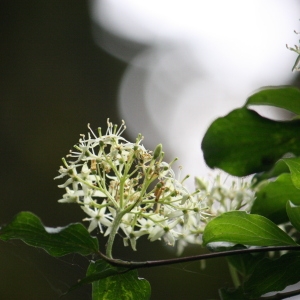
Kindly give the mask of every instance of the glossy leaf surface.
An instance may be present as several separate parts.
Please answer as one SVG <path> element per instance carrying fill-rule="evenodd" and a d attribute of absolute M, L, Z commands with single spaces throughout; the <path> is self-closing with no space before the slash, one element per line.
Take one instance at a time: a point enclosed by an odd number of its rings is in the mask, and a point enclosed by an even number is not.
<path fill-rule="evenodd" d="M 246 108 L 241 108 L 233 111 L 224 117 L 218 119 L 213 122 L 207 131 L 202 141 L 202 149 L 204 153 L 204 158 L 209 167 L 214 168 L 219 168 L 233 175 L 240 176 L 245 176 L 254 173 L 266 171 L 270 170 L 276 162 L 286 153 L 291 152 L 296 155 L 300 155 L 300 137 L 299 132 L 300 124 L 299 120 L 283 122 L 279 122 L 267 119 L 262 117 L 257 113 Z"/>
<path fill-rule="evenodd" d="M 91 236 L 85 227 L 80 223 L 71 224 L 65 227 L 59 227 L 55 228 L 45 227 L 37 216 L 29 212 L 20 212 L 13 220 L 13 221 L 6 225 L 1 227 L 0 232 L 0 239 L 4 241 L 15 239 L 19 239 L 31 246 L 42 248 L 51 255 L 57 257 L 72 253 L 78 253 L 85 256 L 98 251 L 98 242 L 96 238 Z"/>
<path fill-rule="evenodd" d="M 292 245 L 296 244 L 293 239 L 267 218 L 259 215 L 248 214 L 242 211 L 231 211 L 223 214 L 210 221 L 206 227 L 203 236 L 203 241 L 204 245 L 213 242 L 228 242 L 238 244 L 257 246 L 269 246 Z"/>

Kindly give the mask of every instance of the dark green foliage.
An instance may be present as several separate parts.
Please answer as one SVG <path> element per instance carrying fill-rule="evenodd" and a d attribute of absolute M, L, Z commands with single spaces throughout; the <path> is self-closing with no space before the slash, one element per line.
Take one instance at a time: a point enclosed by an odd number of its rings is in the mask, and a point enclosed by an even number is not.
<path fill-rule="evenodd" d="M 300 93 L 298 89 L 287 87 L 283 88 L 274 88 L 261 90 L 250 97 L 243 108 L 237 109 L 233 111 L 226 116 L 218 119 L 211 124 L 204 137 L 202 143 L 202 148 L 206 163 L 212 168 L 219 168 L 233 175 L 242 176 L 260 172 L 269 171 L 282 156 L 287 153 L 292 153 L 295 155 L 300 155 L 300 137 L 299 133 L 300 121 L 296 120 L 282 122 L 270 120 L 247 108 L 250 105 L 271 105 L 286 109 L 298 114 L 300 110 Z"/>
<path fill-rule="evenodd" d="M 282 174 L 277 177 L 275 181 L 272 181 L 262 186 L 256 194 L 256 198 L 252 208 L 251 213 L 256 214 L 260 214 L 268 218 L 277 224 L 280 224 L 288 221 L 288 217 L 286 213 L 286 204 L 288 200 L 292 201 L 296 204 L 300 204 L 300 190 L 296 188 L 291 179 L 291 174 Z"/>
<path fill-rule="evenodd" d="M 244 245 L 261 246 L 296 244 L 293 239 L 276 225 L 290 221 L 296 232 L 300 230 L 300 127 L 299 117 L 300 113 L 300 90 L 293 87 L 269 87 L 259 91 L 247 99 L 244 107 L 237 109 L 213 122 L 207 131 L 202 142 L 202 148 L 206 162 L 210 167 L 219 168 L 233 175 L 242 176 L 255 174 L 252 180 L 256 198 L 250 214 L 243 212 L 228 212 L 212 220 L 206 227 L 203 237 L 205 245 L 212 242 L 227 242 Z M 300 254 L 296 252 L 291 252 L 273 259 L 259 255 L 246 254 L 229 257 L 228 260 L 238 273 L 242 281 L 241 285 L 235 289 L 231 288 L 224 288 L 220 290 L 220 299 L 257 299 L 262 295 L 269 292 L 281 291 L 286 287 L 300 281 Z M 281 122 L 270 120 L 249 109 L 252 105 L 269 105 L 285 109 L 295 114 L 294 120 Z M 284 299 L 285 295 L 281 294 L 275 299 Z"/>
<path fill-rule="evenodd" d="M 101 299 L 113 300 L 117 299 L 124 300 L 146 300 L 150 299 L 151 292 L 151 288 L 149 283 L 146 279 L 138 278 L 138 274 L 136 270 L 129 270 L 126 272 L 120 272 L 113 274 L 118 268 L 110 266 L 109 264 L 103 261 L 98 261 L 91 264 L 86 275 L 90 276 L 95 275 L 97 276 L 101 275 L 101 279 L 93 282 L 93 286 L 92 291 L 93 300 L 103 300 Z M 102 273 L 106 273 L 105 277 Z M 109 275 L 107 274 L 112 273 Z"/>
<path fill-rule="evenodd" d="M 29 245 L 43 249 L 51 255 L 57 257 L 72 253 L 78 253 L 84 256 L 98 252 L 98 242 L 96 238 L 91 236 L 87 230 L 83 225 L 78 223 L 69 225 L 65 227 L 52 228 L 44 227 L 39 218 L 30 212 L 21 212 L 15 217 L 11 223 L 1 227 L 0 232 L 0 239 L 4 241 L 15 239 L 20 239 Z"/>

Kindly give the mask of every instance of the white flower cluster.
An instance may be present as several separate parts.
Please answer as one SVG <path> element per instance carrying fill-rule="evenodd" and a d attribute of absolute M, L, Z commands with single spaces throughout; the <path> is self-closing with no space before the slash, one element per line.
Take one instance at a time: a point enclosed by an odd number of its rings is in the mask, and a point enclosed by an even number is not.
<path fill-rule="evenodd" d="M 90 129 L 87 137 L 82 135 L 78 144 L 74 146 L 75 150 L 70 153 L 63 161 L 64 165 L 60 167 L 58 178 L 67 178 L 64 184 L 58 186 L 67 190 L 59 202 L 64 203 L 77 203 L 89 217 L 83 220 L 91 221 L 88 229 L 90 232 L 99 227 L 101 233 L 109 236 L 108 246 L 113 243 L 114 235 L 121 230 L 125 236 L 124 241 L 125 245 L 131 244 L 132 248 L 136 251 L 136 240 L 146 234 L 151 241 L 162 239 L 168 244 L 174 245 L 176 240 L 181 240 L 181 251 L 185 242 L 198 243 L 202 242 L 200 236 L 204 228 L 198 226 L 205 215 L 202 198 L 197 196 L 198 192 L 189 193 L 183 183 L 186 178 L 181 181 L 177 180 L 171 167 L 174 161 L 169 164 L 163 161 L 162 145 L 158 145 L 153 152 L 147 150 L 141 145 L 142 135 L 138 136 L 135 143 L 129 142 L 120 136 L 126 128 L 124 122 L 119 128 L 108 121 L 108 128 L 104 136 L 101 132 L 101 128 L 98 129 L 98 136 Z"/>
<path fill-rule="evenodd" d="M 89 231 L 99 228 L 101 233 L 109 236 L 108 245 L 112 246 L 115 234 L 122 231 L 125 245 L 131 244 L 132 249 L 136 250 L 136 239 L 147 234 L 150 241 L 163 239 L 167 244 L 174 246 L 176 241 L 178 255 L 180 254 L 188 244 L 201 244 L 203 232 L 207 223 L 213 218 L 225 212 L 235 210 L 249 210 L 254 200 L 254 193 L 249 183 L 241 181 L 235 181 L 228 187 L 222 183 L 220 174 L 215 178 L 211 184 L 196 178 L 197 191 L 190 193 L 184 185 L 185 178 L 181 181 L 177 180 L 171 166 L 174 161 L 169 164 L 163 161 L 164 154 L 160 145 L 152 152 L 145 149 L 141 142 L 143 138 L 140 134 L 134 143 L 129 142 L 121 136 L 126 128 L 124 122 L 119 128 L 108 121 L 108 127 L 104 136 L 101 132 L 101 128 L 98 129 L 98 137 L 91 129 L 86 138 L 83 134 L 78 144 L 74 146 L 75 150 L 67 156 L 68 160 L 63 159 L 64 166 L 60 166 L 59 175 L 54 179 L 67 177 L 66 182 L 58 187 L 65 188 L 66 192 L 58 202 L 65 203 L 77 203 L 88 216 L 83 220 L 90 221 Z"/>
<path fill-rule="evenodd" d="M 199 178 L 195 179 L 196 187 L 199 191 L 196 196 L 201 204 L 201 218 L 196 218 L 196 214 L 189 219 L 189 226 L 182 226 L 181 228 L 177 228 L 177 232 L 182 233 L 178 236 L 177 249 L 179 255 L 188 244 L 202 244 L 202 235 L 198 234 L 203 232 L 208 222 L 223 213 L 235 210 L 241 210 L 250 211 L 250 210 L 255 198 L 255 192 L 251 187 L 251 183 L 241 179 L 233 180 L 230 185 L 227 185 L 223 179 L 220 172 L 217 176 L 212 178 L 211 182 L 206 181 Z M 232 180 L 231 176 L 228 180 Z"/>
<path fill-rule="evenodd" d="M 199 178 L 196 178 L 196 184 L 197 188 L 201 191 L 199 194 L 200 197 L 204 197 L 207 209 L 207 213 L 213 218 L 222 214 L 223 213 L 231 211 L 238 210 L 250 211 L 253 203 L 255 199 L 255 191 L 251 186 L 251 182 L 241 179 L 232 180 L 233 177 L 228 178 L 231 182 L 231 184 L 226 184 L 226 180 L 222 179 L 221 172 L 215 177 L 214 177 L 211 183 L 209 183 Z M 229 177 L 228 175 L 225 176 Z"/>

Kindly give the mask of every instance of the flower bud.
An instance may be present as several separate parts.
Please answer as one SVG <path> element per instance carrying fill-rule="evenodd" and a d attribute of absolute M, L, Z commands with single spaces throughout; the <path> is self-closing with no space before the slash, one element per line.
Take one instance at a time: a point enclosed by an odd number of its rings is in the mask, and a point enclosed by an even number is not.
<path fill-rule="evenodd" d="M 154 151 L 153 158 L 155 160 L 160 157 L 160 156 L 162 152 L 162 144 L 158 144 L 155 149 Z"/>

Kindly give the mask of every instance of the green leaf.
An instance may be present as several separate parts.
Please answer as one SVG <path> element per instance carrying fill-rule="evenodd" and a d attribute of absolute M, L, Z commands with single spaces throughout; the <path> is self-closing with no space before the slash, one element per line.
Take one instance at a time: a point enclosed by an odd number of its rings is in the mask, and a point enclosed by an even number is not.
<path fill-rule="evenodd" d="M 242 211 L 232 211 L 223 214 L 209 222 L 206 227 L 203 236 L 203 241 L 204 245 L 213 242 L 228 242 L 238 244 L 258 246 L 269 246 L 292 245 L 296 244 L 290 236 L 288 235 L 272 222 L 263 216 L 248 214 Z"/>
<path fill-rule="evenodd" d="M 127 268 L 114 266 L 105 261 L 101 259 L 96 261 L 91 261 L 87 271 L 87 276 L 85 282 L 91 283 L 90 282 L 98 280 L 103 279 L 110 276 L 115 275 L 129 271 L 129 269 Z"/>
<path fill-rule="evenodd" d="M 252 180 L 253 186 L 256 186 L 261 182 L 267 179 L 275 178 L 284 173 L 290 173 L 290 170 L 286 163 L 281 159 L 282 160 L 277 161 L 273 167 L 270 171 L 266 172 L 259 173 L 254 176 Z"/>
<path fill-rule="evenodd" d="M 243 176 L 259 172 L 270 170 L 276 161 L 280 159 L 286 153 L 291 152 L 296 155 L 300 155 L 300 137 L 299 133 L 300 121 L 298 120 L 283 122 L 279 122 L 267 119 L 262 117 L 254 111 L 245 108 L 241 108 L 233 111 L 226 116 L 218 119 L 213 122 L 207 131 L 202 141 L 202 149 L 204 153 L 204 158 L 209 167 L 214 168 L 219 168 L 235 176 Z"/>
<path fill-rule="evenodd" d="M 40 219 L 35 215 L 29 212 L 21 212 L 15 217 L 11 223 L 1 227 L 0 232 L 0 239 L 4 241 L 15 239 L 19 239 L 32 246 L 42 248 L 51 255 L 57 257 L 72 253 L 78 253 L 84 256 L 98 252 L 98 242 L 95 237 L 91 237 L 88 231 L 83 225 L 78 223 L 69 225 L 65 227 L 52 228 L 43 226 Z"/>
<path fill-rule="evenodd" d="M 110 264 L 103 260 L 99 260 L 95 261 L 91 261 L 91 262 L 88 268 L 87 273 L 85 278 L 81 279 L 66 292 L 66 294 L 74 290 L 83 285 L 91 283 L 107 277 L 127 272 L 130 269 L 126 268 L 123 268 L 110 265 Z"/>
<path fill-rule="evenodd" d="M 114 300 L 116 299 L 121 300 L 145 300 L 150 299 L 151 293 L 151 289 L 150 285 L 148 281 L 144 279 L 138 278 L 138 274 L 136 270 L 129 271 L 119 274 L 113 274 L 116 270 L 116 268 L 103 261 L 99 261 L 89 267 L 87 275 L 91 276 L 94 274 L 98 275 L 102 268 L 105 275 L 101 280 L 94 281 L 92 287 L 92 300 Z"/>
<path fill-rule="evenodd" d="M 300 158 L 298 157 L 294 158 L 286 158 L 282 159 L 288 166 L 290 170 L 291 174 L 292 180 L 295 186 L 299 189 L 300 189 Z"/>
<path fill-rule="evenodd" d="M 285 86 L 281 87 L 266 87 L 261 89 L 257 92 L 248 98 L 245 105 L 268 105 L 277 107 L 285 109 L 294 113 L 300 115 L 300 91 L 298 88 L 290 86 Z"/>
<path fill-rule="evenodd" d="M 254 271 L 244 285 L 244 292 L 248 295 L 250 299 L 256 298 L 266 293 L 276 291 L 281 291 L 286 287 L 290 285 L 294 284 L 300 281 L 300 253 L 295 252 L 291 252 L 286 254 L 275 260 L 265 259 L 258 263 Z"/>
<path fill-rule="evenodd" d="M 253 253 L 248 253 L 246 254 L 241 254 L 230 256 L 227 257 L 228 262 L 244 277 L 242 278 L 247 278 L 253 271 L 256 265 L 265 257 L 265 253 L 257 253 L 251 254 Z M 235 247 L 232 249 L 246 249 L 246 247 Z"/>
<path fill-rule="evenodd" d="M 298 205 L 296 205 L 290 201 L 287 201 L 286 206 L 287 213 L 290 221 L 293 226 L 300 232 L 300 206 Z"/>
<path fill-rule="evenodd" d="M 251 209 L 251 213 L 256 214 L 263 215 L 277 224 L 280 224 L 288 221 L 288 217 L 286 211 L 286 204 L 288 200 L 300 205 L 300 190 L 295 187 L 291 179 L 291 174 L 281 174 L 276 180 L 265 185 L 256 193 L 256 198 Z"/>
<path fill-rule="evenodd" d="M 220 290 L 220 295 L 222 300 L 241 299 L 255 299 L 269 292 L 277 292 L 281 291 L 287 287 L 300 281 L 300 275 L 299 271 L 300 265 L 300 252 L 290 252 L 276 259 L 265 258 L 257 262 L 254 267 L 253 272 L 249 277 L 247 281 L 243 283 L 243 285 L 236 289 L 224 289 Z M 279 295 L 276 299 L 282 299 Z"/>

